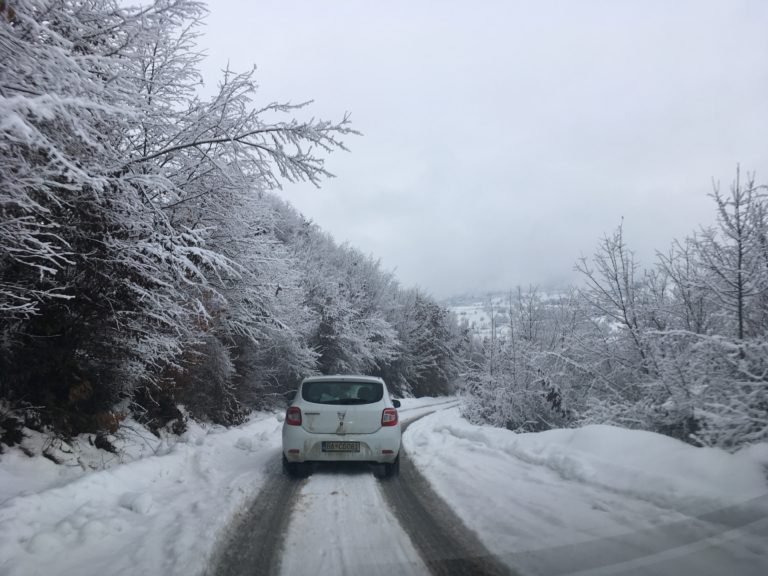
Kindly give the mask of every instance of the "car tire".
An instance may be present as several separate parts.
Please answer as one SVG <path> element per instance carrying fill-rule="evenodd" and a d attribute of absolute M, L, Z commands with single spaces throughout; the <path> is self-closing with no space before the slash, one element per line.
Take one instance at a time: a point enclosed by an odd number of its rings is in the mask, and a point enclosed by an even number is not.
<path fill-rule="evenodd" d="M 390 478 L 397 477 L 399 474 L 400 462 L 399 453 L 394 462 L 382 464 L 384 468 L 383 475 L 384 478 Z"/>
<path fill-rule="evenodd" d="M 287 475 L 292 478 L 303 478 L 307 476 L 307 472 L 308 468 L 306 463 L 296 462 L 289 462 L 283 453 L 282 460 L 282 464 L 283 472 Z"/>

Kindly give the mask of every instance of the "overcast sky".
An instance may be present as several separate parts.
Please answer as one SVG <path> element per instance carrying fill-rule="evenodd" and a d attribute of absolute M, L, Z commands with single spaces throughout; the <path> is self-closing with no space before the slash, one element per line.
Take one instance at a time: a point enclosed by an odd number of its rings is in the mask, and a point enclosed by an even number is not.
<path fill-rule="evenodd" d="M 504 290 L 518 285 L 572 282 L 576 258 L 593 251 L 599 238 L 624 220 L 625 236 L 644 264 L 652 262 L 655 251 L 715 218 L 709 194 L 714 178 L 727 188 L 738 163 L 768 181 L 768 1 L 713 1 L 509 1 L 217 0 L 209 2 L 210 13 L 202 43 L 209 56 L 202 73 L 212 86 L 227 63 L 238 72 L 256 63 L 263 101 L 315 99 L 312 115 L 336 120 L 349 110 L 354 126 L 365 135 L 347 139 L 351 152 L 331 155 L 326 165 L 337 176 L 317 190 L 307 185 L 286 185 L 283 196 L 335 237 L 379 258 L 406 285 L 417 285 L 440 297 L 471 291 Z"/>

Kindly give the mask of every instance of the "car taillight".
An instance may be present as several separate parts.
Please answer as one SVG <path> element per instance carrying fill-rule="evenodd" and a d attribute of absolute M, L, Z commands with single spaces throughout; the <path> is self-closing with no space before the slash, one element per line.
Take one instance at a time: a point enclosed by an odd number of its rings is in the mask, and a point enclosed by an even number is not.
<path fill-rule="evenodd" d="M 285 420 L 286 424 L 294 426 L 298 426 L 302 424 L 302 417 L 300 408 L 296 406 L 290 406 L 287 411 Z"/>
<path fill-rule="evenodd" d="M 385 408 L 382 413 L 381 424 L 383 426 L 395 426 L 398 422 L 398 414 L 396 409 L 392 408 Z"/>

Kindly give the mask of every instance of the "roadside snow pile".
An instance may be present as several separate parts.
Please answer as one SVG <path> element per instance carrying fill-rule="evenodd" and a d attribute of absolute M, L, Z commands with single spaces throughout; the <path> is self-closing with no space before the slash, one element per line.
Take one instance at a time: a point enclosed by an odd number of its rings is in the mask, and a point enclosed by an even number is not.
<path fill-rule="evenodd" d="M 115 454 L 95 447 L 95 434 L 83 434 L 68 442 L 43 433 L 23 428 L 24 437 L 19 446 L 11 448 L 3 445 L 4 453 L 0 455 L 0 504 L 17 495 L 34 493 L 65 484 L 92 471 L 107 469 L 152 455 L 162 455 L 168 453 L 176 442 L 183 441 L 187 436 L 178 437 L 170 435 L 159 438 L 134 420 L 126 420 L 117 434 L 108 438 L 115 449 Z M 199 434 L 199 425 L 189 421 L 190 434 Z"/>
<path fill-rule="evenodd" d="M 703 517 L 710 523 L 719 512 L 735 515 L 764 508 L 761 518 L 768 514 L 768 484 L 766 480 L 768 445 L 757 445 L 733 455 L 718 449 L 701 449 L 655 433 L 600 426 L 555 430 L 540 433 L 516 434 L 503 429 L 472 425 L 462 419 L 457 409 L 449 409 L 426 417 L 412 424 L 404 435 L 404 445 L 409 456 L 442 497 L 497 555 L 527 552 L 626 534 L 643 534 L 648 543 L 655 539 L 647 534 L 658 534 L 658 538 L 675 539 L 658 528 L 685 525 L 688 532 L 706 533 Z M 768 556 L 765 542 L 757 547 Z M 732 526 L 731 519 L 720 524 Z M 527 558 L 522 565 L 534 562 Z"/>
<path fill-rule="evenodd" d="M 202 427 L 193 423 L 177 443 L 159 442 L 149 450 L 158 454 L 101 470 L 85 472 L 88 466 L 58 466 L 41 456 L 29 458 L 17 448 L 9 449 L 0 460 L 0 574 L 24 576 L 50 574 L 79 576 L 110 574 L 201 574 L 223 529 L 260 488 L 269 470 L 279 465 L 281 416 L 260 413 L 238 428 Z"/>
<path fill-rule="evenodd" d="M 513 434 L 497 429 L 468 430 L 464 425 L 449 425 L 435 428 L 437 432 L 450 434 L 457 438 L 493 447 L 528 463 L 547 467 L 565 479 L 587 483 L 683 512 L 699 513 L 710 504 L 715 508 L 738 503 L 757 497 L 766 492 L 765 477 L 758 461 L 712 448 L 697 448 L 672 438 L 655 433 L 595 424 L 577 429 L 557 429 L 535 434 Z M 761 451 L 755 450 L 751 456 L 758 457 Z"/>

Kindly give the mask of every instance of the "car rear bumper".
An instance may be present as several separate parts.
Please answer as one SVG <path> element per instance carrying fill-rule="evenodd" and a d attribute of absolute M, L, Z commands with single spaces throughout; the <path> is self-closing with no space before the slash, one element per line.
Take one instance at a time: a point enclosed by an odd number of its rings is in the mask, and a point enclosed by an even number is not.
<path fill-rule="evenodd" d="M 283 452 L 286 458 L 290 462 L 323 461 L 352 461 L 386 463 L 393 463 L 399 452 L 401 436 L 400 425 L 391 427 L 383 427 L 373 434 L 347 434 L 343 435 L 310 433 L 299 426 L 286 426 L 283 430 Z M 359 442 L 359 452 L 324 452 L 321 444 L 325 441 L 336 442 L 340 441 L 349 442 Z"/>

